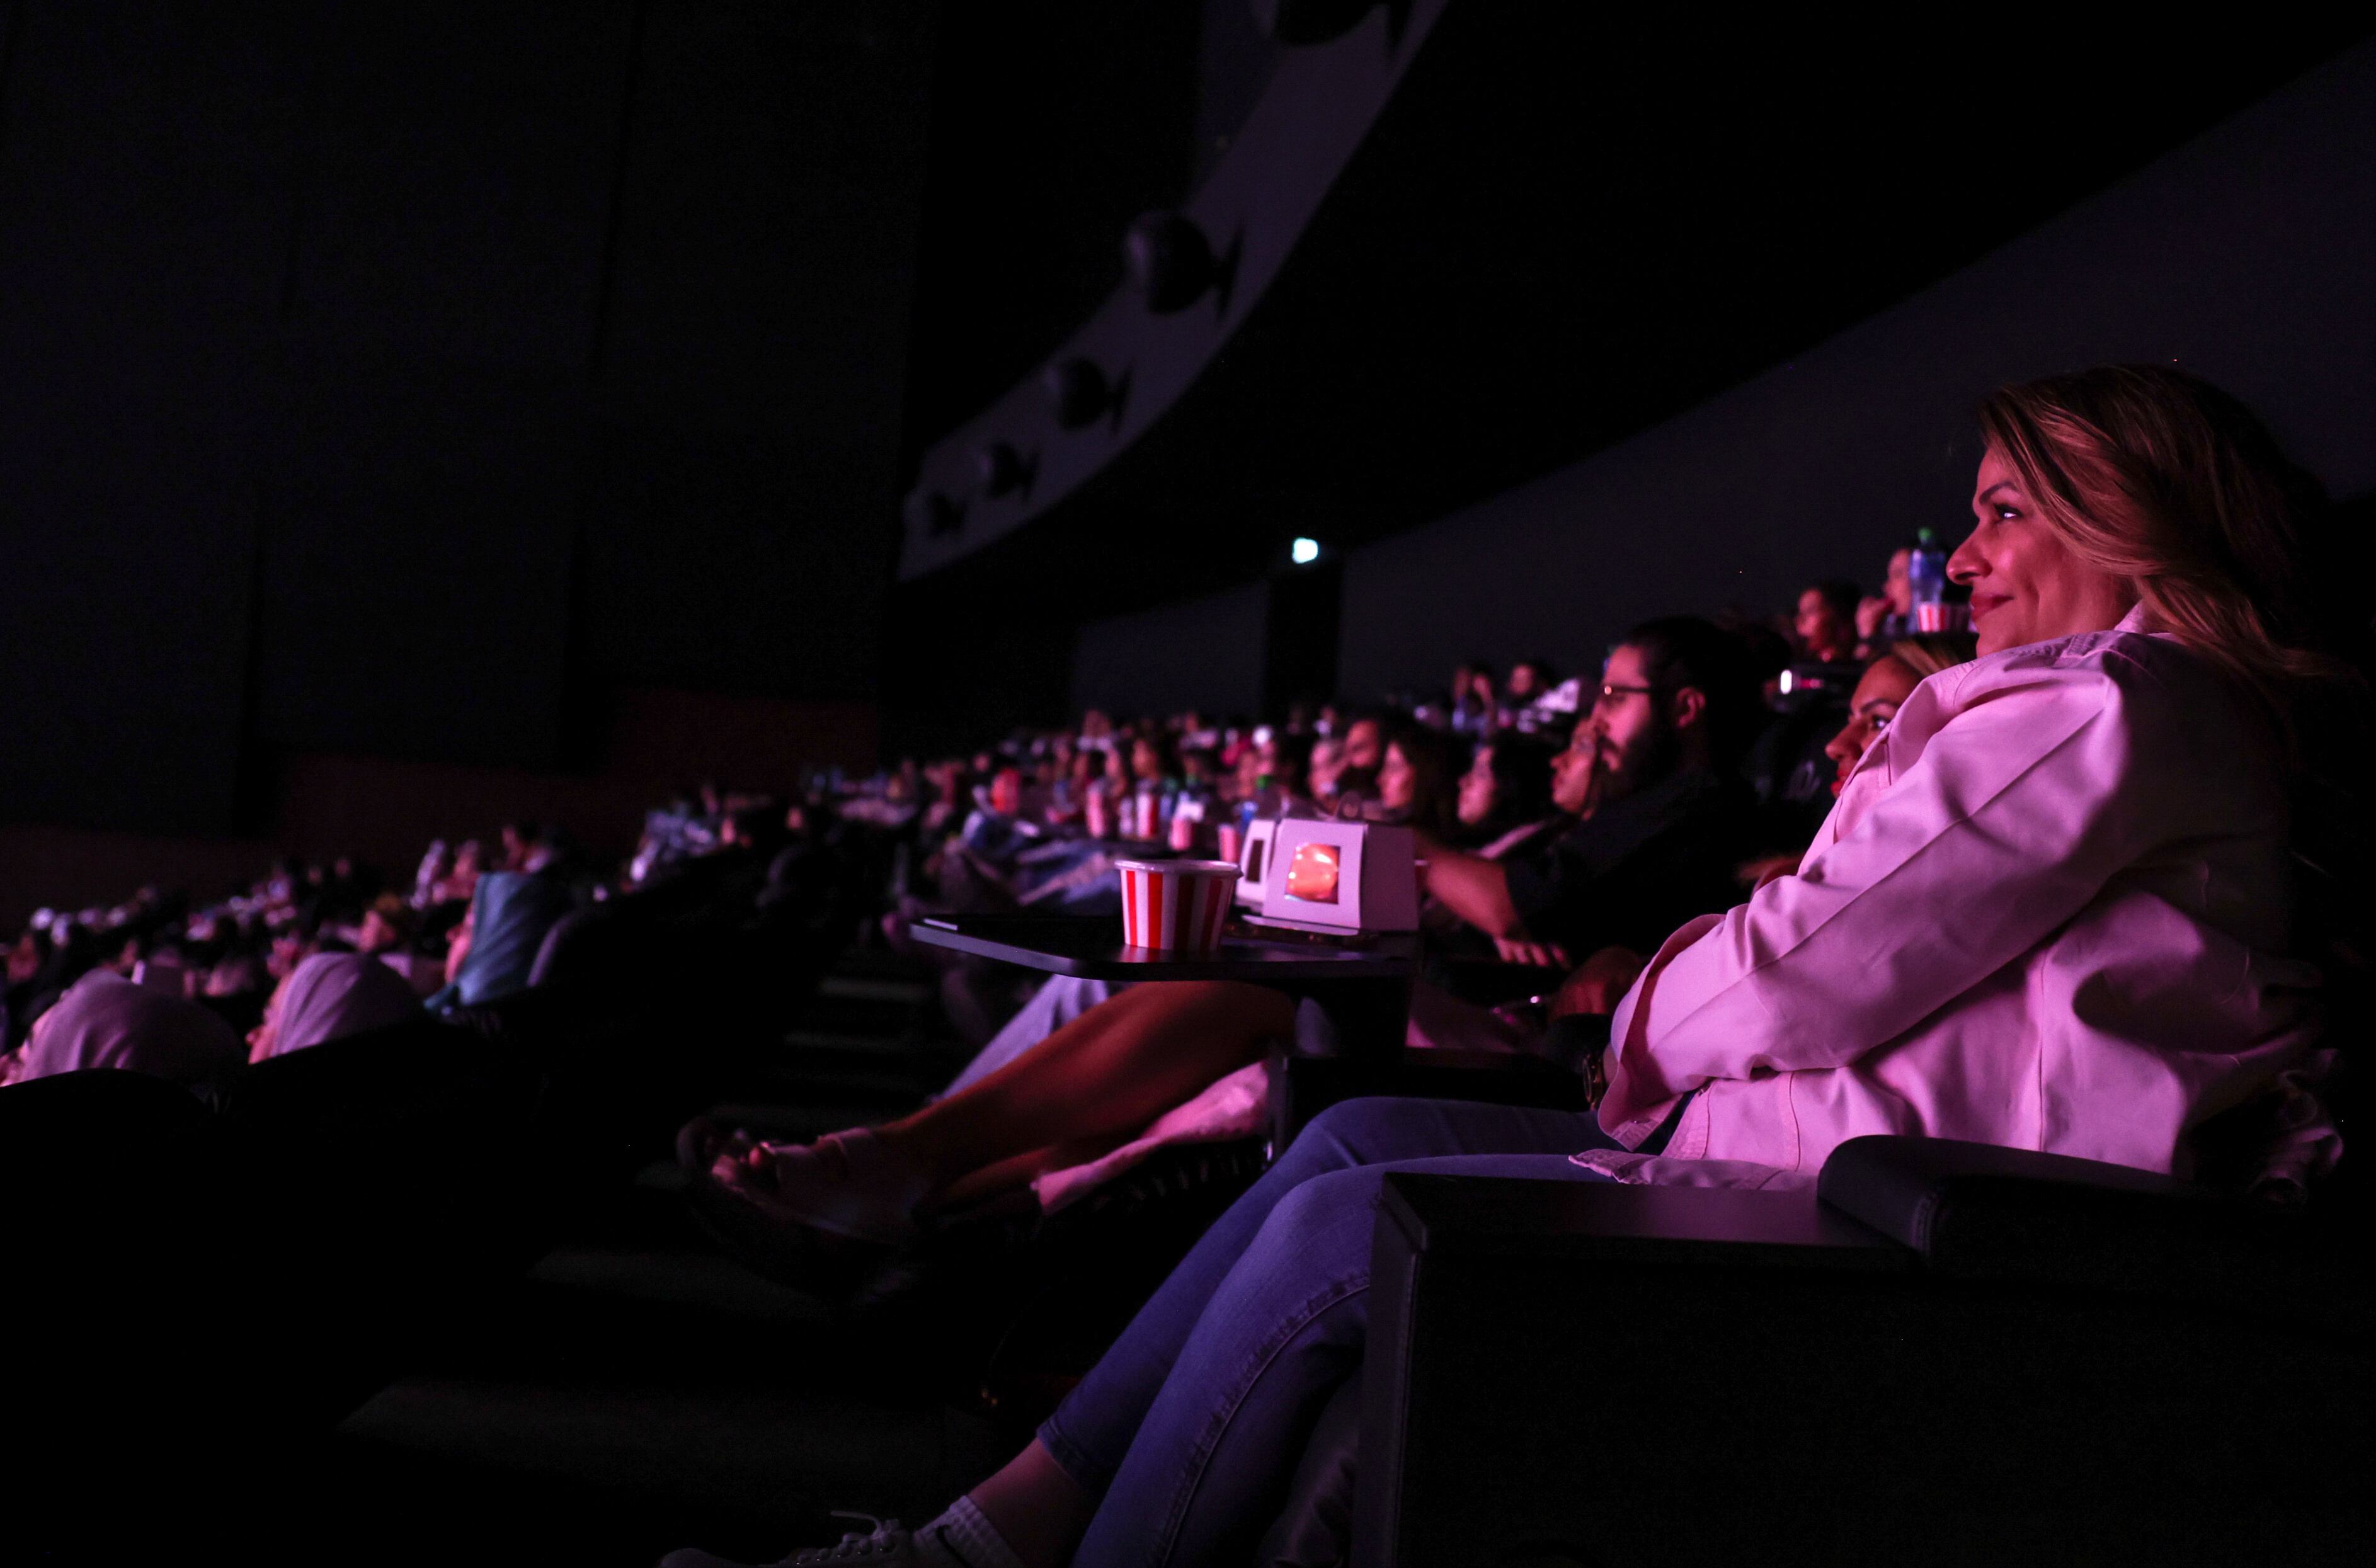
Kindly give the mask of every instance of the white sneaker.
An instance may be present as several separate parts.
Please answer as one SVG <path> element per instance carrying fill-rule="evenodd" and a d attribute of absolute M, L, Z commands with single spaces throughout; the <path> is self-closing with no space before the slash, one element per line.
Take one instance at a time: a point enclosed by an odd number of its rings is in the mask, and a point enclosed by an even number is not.
<path fill-rule="evenodd" d="M 807 1146 L 765 1145 L 745 1159 L 739 1184 L 766 1208 L 821 1230 L 888 1246 L 901 1245 L 915 1235 L 914 1206 L 926 1194 L 925 1178 L 893 1157 L 870 1130 L 855 1129 L 827 1135 Z"/>

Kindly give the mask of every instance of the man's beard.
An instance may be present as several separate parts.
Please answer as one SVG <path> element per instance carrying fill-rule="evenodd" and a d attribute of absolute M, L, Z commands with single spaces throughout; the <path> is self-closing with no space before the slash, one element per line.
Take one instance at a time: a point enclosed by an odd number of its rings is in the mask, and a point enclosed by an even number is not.
<path fill-rule="evenodd" d="M 1597 804 L 1604 807 L 1663 782 L 1680 768 L 1681 748 L 1680 733 L 1671 724 L 1657 724 L 1639 733 L 1626 752 L 1620 754 L 1604 745 L 1601 761 L 1603 774 Z"/>

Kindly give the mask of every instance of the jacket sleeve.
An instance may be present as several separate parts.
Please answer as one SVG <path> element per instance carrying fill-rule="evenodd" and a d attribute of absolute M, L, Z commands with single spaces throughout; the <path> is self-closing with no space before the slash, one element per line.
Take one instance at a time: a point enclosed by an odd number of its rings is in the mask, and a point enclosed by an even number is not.
<path fill-rule="evenodd" d="M 2109 879 L 2166 834 L 2170 790 L 2155 788 L 2157 770 L 2183 765 L 2171 752 L 2169 705 L 2150 674 L 2118 680 L 2097 665 L 2014 671 L 1938 728 L 1908 770 L 1884 787 L 1846 835 L 1680 946 L 1670 942 L 1611 1020 L 1615 1052 L 1601 1121 L 1619 1134 L 1706 1082 L 1844 1065 L 1914 1027 L 2051 934 L 2092 900 Z M 1908 702 L 1942 700 L 1928 690 Z"/>

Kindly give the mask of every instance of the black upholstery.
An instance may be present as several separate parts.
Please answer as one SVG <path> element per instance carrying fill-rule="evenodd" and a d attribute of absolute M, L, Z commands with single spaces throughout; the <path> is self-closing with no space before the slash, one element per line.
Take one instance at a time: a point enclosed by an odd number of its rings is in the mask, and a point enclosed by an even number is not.
<path fill-rule="evenodd" d="M 1817 1195 L 1391 1176 L 1377 1230 L 1353 1555 L 1356 1563 L 2363 1562 L 2376 1552 L 2361 1495 L 2376 1401 L 2361 1286 L 2328 1264 L 2346 1245 L 2326 1230 L 2210 1201 L 2167 1181 L 2084 1162 L 1906 1138 L 1843 1145 Z"/>
<path fill-rule="evenodd" d="M 1821 1199 L 1919 1253 L 1930 1270 L 1942 1277 L 2144 1294 L 2296 1319 L 2307 1314 L 2347 1319 L 2365 1306 L 2349 1282 L 2358 1268 L 2330 1211 L 2312 1218 L 2239 1200 L 2220 1199 L 2169 1177 L 2106 1163 L 1952 1140 L 1864 1136 L 1841 1144 L 1826 1163 L 1820 1179 Z"/>
<path fill-rule="evenodd" d="M 0 1459 L 11 1479 L 6 1537 L 11 1548 L 71 1550 L 78 1560 L 129 1561 L 182 1538 L 189 1521 L 283 1468 L 283 1446 L 307 1443 L 408 1364 L 430 1336 L 482 1317 L 486 1294 L 546 1244 L 553 1168 L 536 1145 L 535 1111 L 543 1075 L 487 1031 L 422 1018 L 275 1058 L 242 1075 L 214 1111 L 177 1087 L 137 1074 L 101 1070 L 0 1089 L 0 1229 L 8 1237 L 6 1448 Z"/>
<path fill-rule="evenodd" d="M 122 1519 L 121 1482 L 127 1438 L 139 1453 L 169 1455 L 144 1486 L 140 1507 L 166 1516 L 197 1503 L 221 1477 L 208 1455 L 240 1441 L 236 1381 L 225 1362 L 241 1346 L 246 1301 L 227 1296 L 220 1272 L 222 1179 L 213 1114 L 182 1087 L 132 1072 L 94 1069 L 0 1088 L 0 1235 L 6 1235 L 7 1265 L 0 1274 L 0 1341 L 7 1347 L 0 1457 L 9 1493 L 0 1541 L 30 1562 L 70 1543 L 83 1550 L 109 1534 L 89 1523 Z"/>

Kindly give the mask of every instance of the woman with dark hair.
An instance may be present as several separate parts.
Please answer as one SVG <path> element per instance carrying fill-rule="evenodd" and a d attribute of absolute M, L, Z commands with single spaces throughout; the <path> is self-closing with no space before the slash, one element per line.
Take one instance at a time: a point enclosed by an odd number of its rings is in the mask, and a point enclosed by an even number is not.
<path fill-rule="evenodd" d="M 1311 799 L 1314 738 L 1312 734 L 1276 730 L 1259 747 L 1257 808 L 1265 814 L 1273 814 L 1289 803 L 1307 802 Z"/>
<path fill-rule="evenodd" d="M 1856 612 L 1862 597 L 1856 584 L 1835 579 L 1812 585 L 1800 593 L 1792 626 L 1808 659 L 1820 663 L 1842 663 L 1853 659 L 1857 642 Z"/>
<path fill-rule="evenodd" d="M 1857 766 L 1800 871 L 1669 937 L 1614 1008 L 1597 1115 L 1417 1100 L 1354 1101 L 1326 1111 L 1205 1237 L 1019 1456 L 914 1535 L 886 1527 L 862 1545 L 881 1562 L 1108 1565 L 1242 1561 L 1322 1408 L 1362 1359 L 1373 1204 L 1387 1169 L 1549 1179 L 1806 1188 L 1836 1145 L 1866 1132 L 1963 1138 L 2172 1172 L 2192 1168 L 2191 1129 L 2277 1086 L 2316 1038 L 2315 970 L 2292 957 L 2287 708 L 2313 696 L 2356 726 L 2365 711 L 2318 612 L 2303 488 L 2260 424 L 2230 398 L 2172 369 L 2097 370 L 2001 390 L 1984 403 L 1974 529 L 1949 564 L 1971 592 L 1980 658 L 1922 683 Z M 2332 1125 L 2292 1130 L 2289 1177 L 2305 1181 L 2338 1151 Z"/>
<path fill-rule="evenodd" d="M 1505 731 L 1478 748 L 1470 766 L 1460 781 L 1456 812 L 1463 839 L 1479 846 L 1478 853 L 1498 859 L 1512 842 L 1538 831 L 1559 816 L 1552 799 L 1552 763 L 1562 748 L 1542 738 Z"/>
<path fill-rule="evenodd" d="M 1176 738 L 1161 725 L 1150 725 L 1144 728 L 1132 741 L 1128 756 L 1130 778 L 1135 785 L 1156 785 L 1179 776 L 1180 765 Z"/>
<path fill-rule="evenodd" d="M 1407 720 L 1389 727 L 1377 778 L 1377 806 L 1387 820 L 1403 823 L 1447 838 L 1459 837 L 1463 827 L 1459 814 L 1460 780 L 1467 766 L 1468 746 L 1452 735 Z"/>

